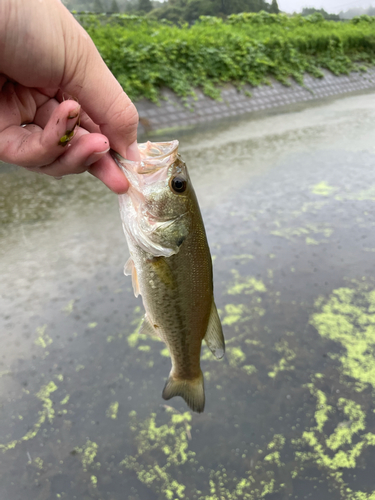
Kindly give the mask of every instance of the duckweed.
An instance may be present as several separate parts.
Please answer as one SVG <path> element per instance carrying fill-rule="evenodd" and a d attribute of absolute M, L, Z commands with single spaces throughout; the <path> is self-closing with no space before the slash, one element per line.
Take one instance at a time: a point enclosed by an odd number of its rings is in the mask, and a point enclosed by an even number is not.
<path fill-rule="evenodd" d="M 96 457 L 98 449 L 98 445 L 94 442 L 87 440 L 86 444 L 80 448 L 76 448 L 77 453 L 81 454 L 81 461 L 83 466 L 83 470 L 87 473 L 88 468 L 92 465 Z"/>
<path fill-rule="evenodd" d="M 321 196 L 328 196 L 332 194 L 333 192 L 337 190 L 337 188 L 330 186 L 327 182 L 323 181 L 312 187 L 312 193 Z"/>
<path fill-rule="evenodd" d="M 232 304 L 227 304 L 224 309 L 225 309 L 225 313 L 222 322 L 223 326 L 231 326 L 235 323 L 239 322 L 241 320 L 243 321 L 249 318 L 244 315 L 249 312 L 246 307 L 242 304 L 238 305 Z"/>
<path fill-rule="evenodd" d="M 239 274 L 237 270 L 232 270 L 233 276 L 234 274 L 235 284 L 231 286 L 228 290 L 228 294 L 232 295 L 243 294 L 247 295 L 248 294 L 252 294 L 256 292 L 263 293 L 267 291 L 267 290 L 263 282 L 253 277 L 250 277 L 246 279 L 242 279 Z"/>
<path fill-rule="evenodd" d="M 284 356 L 271 368 L 273 368 L 268 374 L 269 377 L 274 378 L 276 377 L 278 373 L 285 371 L 291 371 L 296 368 L 290 363 L 297 357 L 295 353 L 289 346 L 288 342 L 286 340 L 282 340 L 275 344 L 275 350 Z"/>
<path fill-rule="evenodd" d="M 311 323 L 322 337 L 329 339 L 339 344 L 343 350 L 338 354 L 330 354 L 331 358 L 339 361 L 341 365 L 341 370 L 343 374 L 351 379 L 350 383 L 355 385 L 356 390 L 360 392 L 370 386 L 374 391 L 375 387 L 375 290 L 369 290 L 366 284 L 361 284 L 358 289 L 346 288 L 340 288 L 334 291 L 326 301 L 322 298 L 317 301 L 316 306 L 321 310 L 312 316 Z"/>
<path fill-rule="evenodd" d="M 53 342 L 51 337 L 46 333 L 47 326 L 46 324 L 42 326 L 37 328 L 36 331 L 38 335 L 37 339 L 34 341 L 35 345 L 36 345 L 43 348 L 44 349 Z"/>
<path fill-rule="evenodd" d="M 53 420 L 55 415 L 53 407 L 53 403 L 49 395 L 58 389 L 55 383 L 51 381 L 46 385 L 41 387 L 39 391 L 36 396 L 43 404 L 43 409 L 39 413 L 39 418 L 31 430 L 28 431 L 25 435 L 18 439 L 12 441 L 6 444 L 0 444 L 0 450 L 6 451 L 15 448 L 16 445 L 24 441 L 32 440 L 38 433 L 41 427 L 47 419 L 51 424 Z"/>
<path fill-rule="evenodd" d="M 109 418 L 114 419 L 118 418 L 117 417 L 119 405 L 119 402 L 117 401 L 112 403 L 111 403 L 109 407 L 106 412 L 106 416 Z"/>
<path fill-rule="evenodd" d="M 226 351 L 226 355 L 231 366 L 233 367 L 237 367 L 241 364 L 246 360 L 246 356 L 240 347 L 228 347 Z"/>
<path fill-rule="evenodd" d="M 188 437 L 190 433 L 191 414 L 187 412 L 180 414 L 173 413 L 168 424 L 156 425 L 156 414 L 152 413 L 144 422 L 138 422 L 136 412 L 132 411 L 129 415 L 131 428 L 135 434 L 136 454 L 132 456 L 127 456 L 119 465 L 135 472 L 139 480 L 147 486 L 171 500 L 186 498 L 184 491 L 186 487 L 174 479 L 175 475 L 173 472 L 176 466 L 180 466 L 195 458 L 195 453 L 188 450 Z"/>

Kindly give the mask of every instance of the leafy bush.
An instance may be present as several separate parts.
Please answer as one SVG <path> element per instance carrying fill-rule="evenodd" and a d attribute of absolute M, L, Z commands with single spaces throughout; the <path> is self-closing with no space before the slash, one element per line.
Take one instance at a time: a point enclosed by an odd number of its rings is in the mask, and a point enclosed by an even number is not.
<path fill-rule="evenodd" d="M 362 16 L 349 23 L 339 23 L 324 20 L 323 16 L 315 14 L 306 17 L 260 12 L 231 15 L 225 20 L 204 15 L 193 25 L 183 24 L 176 26 L 167 21 L 157 21 L 152 18 L 117 14 L 111 16 L 97 15 L 78 15 L 79 20 L 90 34 L 108 66 L 131 98 L 137 100 L 145 97 L 157 103 L 161 87 L 168 87 L 181 97 L 194 94 L 194 88 L 200 87 L 208 95 L 214 98 L 220 97 L 219 86 L 229 81 L 238 86 L 249 83 L 255 86 L 267 82 L 271 76 L 287 85 L 292 77 L 301 84 L 306 71 L 318 78 L 322 76 L 322 67 L 338 75 L 357 69 L 375 63 L 375 28 L 374 17 Z"/>

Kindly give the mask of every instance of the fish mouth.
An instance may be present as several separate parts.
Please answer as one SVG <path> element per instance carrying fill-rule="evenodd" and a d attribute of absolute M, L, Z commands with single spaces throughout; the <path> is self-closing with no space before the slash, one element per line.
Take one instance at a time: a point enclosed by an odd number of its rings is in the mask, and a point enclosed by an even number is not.
<path fill-rule="evenodd" d="M 168 142 L 161 142 L 153 143 L 149 141 L 145 143 L 138 144 L 138 147 L 141 159 L 140 161 L 133 161 L 125 159 L 118 153 L 112 150 L 111 149 L 111 154 L 117 164 L 123 171 L 131 184 L 134 180 L 134 176 L 138 175 L 153 174 L 171 165 L 177 159 L 179 142 L 180 141 L 175 140 Z"/>

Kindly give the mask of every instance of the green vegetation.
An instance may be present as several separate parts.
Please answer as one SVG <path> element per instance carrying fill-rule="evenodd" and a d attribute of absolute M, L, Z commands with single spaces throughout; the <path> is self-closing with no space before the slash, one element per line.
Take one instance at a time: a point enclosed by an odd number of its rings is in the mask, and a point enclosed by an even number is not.
<path fill-rule="evenodd" d="M 120 12 L 135 15 L 143 15 L 151 12 L 151 17 L 158 19 L 167 19 L 173 22 L 177 22 L 182 20 L 189 21 L 197 21 L 200 15 L 206 15 L 224 17 L 231 14 L 243 12 L 258 12 L 262 10 L 277 14 L 279 11 L 277 0 L 273 0 L 269 3 L 265 0 L 168 0 L 164 1 L 152 0 L 62 0 L 68 9 L 80 12 L 88 12 L 112 14 Z"/>
<path fill-rule="evenodd" d="M 324 19 L 328 20 L 339 21 L 341 17 L 337 14 L 331 14 L 327 12 L 323 9 L 307 8 L 306 7 L 302 9 L 301 15 L 304 16 L 309 16 L 314 14 L 317 13 L 323 16 Z"/>
<path fill-rule="evenodd" d="M 157 103 L 162 87 L 170 88 L 178 95 L 184 97 L 194 94 L 194 88 L 201 87 L 205 94 L 215 98 L 220 98 L 220 85 L 230 82 L 241 88 L 246 82 L 254 86 L 269 83 L 270 76 L 287 85 L 292 77 L 302 85 L 305 72 L 322 77 L 322 67 L 338 75 L 357 69 L 365 70 L 367 65 L 375 64 L 375 18 L 365 16 L 346 23 L 327 21 L 318 13 L 306 17 L 298 16 L 289 17 L 283 14 L 270 14 L 263 11 L 258 13 L 244 13 L 230 16 L 225 20 L 214 17 L 201 17 L 192 27 L 187 24 L 173 25 L 166 21 L 159 22 L 150 18 L 117 14 L 111 16 L 84 14 L 77 16 L 94 41 L 105 61 L 124 89 L 134 101 L 145 97 Z"/>

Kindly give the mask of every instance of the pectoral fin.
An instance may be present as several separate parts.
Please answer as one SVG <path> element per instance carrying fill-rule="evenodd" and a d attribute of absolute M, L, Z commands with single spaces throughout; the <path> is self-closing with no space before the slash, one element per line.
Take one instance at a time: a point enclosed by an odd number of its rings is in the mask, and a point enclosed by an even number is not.
<path fill-rule="evenodd" d="M 217 359 L 223 358 L 225 351 L 225 343 L 223 334 L 222 327 L 215 303 L 213 300 L 209 322 L 206 334 L 204 338 L 208 347 Z"/>
<path fill-rule="evenodd" d="M 124 269 L 124 274 L 127 276 L 131 275 L 132 277 L 132 284 L 135 297 L 138 297 L 140 293 L 139 284 L 138 280 L 137 273 L 134 263 L 131 257 L 129 257 L 129 258 L 125 264 Z"/>
<path fill-rule="evenodd" d="M 134 266 L 133 261 L 131 257 L 129 257 L 129 258 L 126 262 L 124 266 L 124 275 L 127 276 L 131 275 L 132 274 L 133 264 Z"/>

